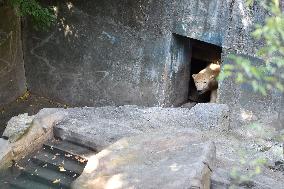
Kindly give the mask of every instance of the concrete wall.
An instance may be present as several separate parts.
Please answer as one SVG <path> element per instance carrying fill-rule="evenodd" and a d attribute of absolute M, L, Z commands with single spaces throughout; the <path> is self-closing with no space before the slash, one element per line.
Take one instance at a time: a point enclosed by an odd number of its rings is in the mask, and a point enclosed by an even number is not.
<path fill-rule="evenodd" d="M 59 8 L 58 19 L 58 25 L 49 32 L 45 33 L 34 32 L 31 27 L 30 22 L 26 24 L 24 37 L 25 41 L 25 60 L 29 87 L 32 91 L 69 104 L 94 106 L 107 105 L 136 104 L 141 105 L 162 105 L 165 99 L 164 84 L 165 77 L 162 75 L 167 69 L 165 65 L 170 59 L 169 53 L 171 45 L 171 40 L 172 33 L 166 32 L 166 26 L 163 19 L 164 11 L 164 4 L 148 1 L 106 1 L 92 1 L 75 1 L 72 7 L 67 5 L 66 2 L 57 4 Z M 155 11 L 156 7 L 161 8 Z"/>
<path fill-rule="evenodd" d="M 54 1 L 53 5 L 57 7 L 58 21 L 57 25 L 48 32 L 35 32 L 28 20 L 25 24 L 24 31 L 25 44 L 24 49 L 26 73 L 30 90 L 41 95 L 49 97 L 68 104 L 93 106 L 131 104 L 151 106 L 166 106 L 177 105 L 186 101 L 188 84 L 180 81 L 186 81 L 190 79 L 186 73 L 189 72 L 189 64 L 184 63 L 188 60 L 185 53 L 186 46 L 180 43 L 173 33 L 207 42 L 221 46 L 225 49 L 233 49 L 241 53 L 254 54 L 258 45 L 250 36 L 253 24 L 264 20 L 265 12 L 256 6 L 250 9 L 245 8 L 243 0 L 177 0 L 173 1 L 167 0 L 145 0 L 141 1 L 125 0 L 84 0 L 80 1 Z M 227 94 L 226 99 L 235 98 L 232 94 Z"/>
<path fill-rule="evenodd" d="M 219 83 L 219 93 L 218 100 L 220 103 L 224 103 L 228 104 L 231 109 L 233 115 L 232 118 L 232 127 L 237 126 L 241 124 L 246 124 L 252 121 L 257 121 L 261 122 L 268 123 L 272 125 L 274 121 L 283 119 L 283 111 L 284 109 L 282 96 L 281 92 L 276 90 L 267 92 L 269 93 L 265 96 L 258 93 L 254 92 L 252 86 L 246 83 L 242 84 L 236 84 L 233 76 Z M 250 60 L 252 63 L 259 64 L 259 65 L 264 62 L 259 59 L 248 55 L 240 54 L 225 50 L 222 55 L 223 65 L 228 64 L 235 64 L 232 60 L 227 58 L 227 54 L 235 54 L 239 56 L 242 56 Z M 282 127 L 284 126 L 282 121 Z"/>
<path fill-rule="evenodd" d="M 20 26 L 21 26 L 20 18 L 15 15 L 14 11 L 9 8 L 4 6 L 5 5 L 0 5 L 0 106 L 8 103 L 14 100 L 19 96 L 23 94 L 26 89 L 26 83 L 24 69 L 23 57 L 21 39 L 21 30 Z"/>

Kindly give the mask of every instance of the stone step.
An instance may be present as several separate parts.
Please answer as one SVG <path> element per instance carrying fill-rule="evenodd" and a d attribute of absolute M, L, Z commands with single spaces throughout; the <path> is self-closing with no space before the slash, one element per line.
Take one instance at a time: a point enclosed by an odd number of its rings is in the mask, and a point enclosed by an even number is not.
<path fill-rule="evenodd" d="M 41 149 L 30 158 L 28 158 L 22 162 L 24 169 L 22 170 L 16 175 L 9 180 L 7 185 L 8 189 L 12 188 L 17 189 L 59 189 L 70 188 L 71 183 L 78 177 L 80 176 L 84 168 L 87 163 L 87 156 L 95 154 L 95 151 L 89 149 L 89 148 L 66 141 L 56 140 L 45 143 Z M 0 185 L 1 189 L 3 185 Z"/>
<path fill-rule="evenodd" d="M 29 180 L 35 181 L 40 183 L 44 184 L 61 188 L 69 188 L 70 185 L 74 179 L 70 176 L 66 175 L 64 172 L 56 171 L 53 170 L 46 167 L 42 167 L 37 165 L 32 162 L 33 163 L 30 163 L 28 168 L 25 169 L 19 177 L 23 177 L 22 176 L 29 178 Z M 56 181 L 57 179 L 57 183 Z"/>
<path fill-rule="evenodd" d="M 56 141 L 48 142 L 44 144 L 43 148 L 49 149 L 53 151 L 55 150 L 56 151 L 59 153 L 63 152 L 71 154 L 76 156 L 80 156 L 85 158 L 96 153 L 95 151 L 91 149 L 80 144 L 76 144 L 76 143 L 64 140 L 63 141 L 59 140 Z"/>
<path fill-rule="evenodd" d="M 81 174 L 86 164 L 87 160 L 78 156 L 73 155 L 65 152 L 58 153 L 54 150 L 52 152 L 46 149 L 35 155 L 32 159 L 33 162 L 38 163 L 43 166 L 46 164 L 53 165 L 55 165 L 50 167 L 56 169 L 54 170 L 59 170 L 59 166 L 63 166 L 65 170 L 78 174 Z"/>
<path fill-rule="evenodd" d="M 47 162 L 42 159 L 40 159 L 32 158 L 31 161 L 35 164 L 41 167 L 45 167 L 54 171 L 60 171 L 60 165 L 56 165 L 56 163 Z M 63 167 L 65 171 L 64 170 L 64 174 L 65 174 L 75 179 L 81 174 L 81 172 L 77 170 L 70 170 L 64 165 Z"/>
<path fill-rule="evenodd" d="M 12 181 L 18 176 L 21 174 L 21 171 L 18 166 L 14 165 L 12 165 L 12 166 L 8 168 L 8 169 L 4 171 L 6 172 L 0 172 L 0 188 L 3 189 L 10 189 L 9 184 Z"/>
<path fill-rule="evenodd" d="M 54 187 L 51 185 L 47 185 L 44 183 L 39 182 L 34 179 L 31 179 L 23 175 L 20 175 L 22 176 L 18 177 L 11 182 L 10 183 L 10 189 L 51 189 L 60 188 L 55 185 Z"/>
<path fill-rule="evenodd" d="M 76 145 L 84 147 L 91 150 L 91 151 L 96 152 L 102 150 L 100 145 L 99 148 L 96 144 L 96 141 L 89 140 L 85 140 L 86 138 L 87 137 L 82 134 L 81 134 L 76 131 L 71 131 L 63 127 L 64 128 L 59 127 L 55 126 L 57 127 L 54 127 L 54 137 L 62 141 L 64 141 L 72 143 Z"/>

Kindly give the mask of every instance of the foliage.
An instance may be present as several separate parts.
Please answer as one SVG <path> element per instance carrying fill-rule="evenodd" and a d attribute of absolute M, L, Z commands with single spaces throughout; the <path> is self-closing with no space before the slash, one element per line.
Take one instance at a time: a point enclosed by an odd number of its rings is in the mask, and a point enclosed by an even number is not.
<path fill-rule="evenodd" d="M 8 4 L 14 8 L 16 8 L 17 12 L 20 16 L 27 16 L 31 18 L 34 25 L 35 29 L 40 29 L 45 30 L 51 26 L 54 22 L 56 17 L 55 16 L 53 13 L 51 8 L 42 7 L 37 0 L 8 0 Z"/>
<path fill-rule="evenodd" d="M 266 95 L 267 91 L 275 88 L 283 92 L 284 90 L 283 82 L 284 78 L 283 70 L 284 68 L 284 15 L 280 7 L 279 0 L 273 0 L 269 1 L 261 1 L 262 5 L 270 14 L 266 19 L 263 26 L 258 24 L 255 27 L 255 29 L 252 35 L 256 40 L 260 40 L 264 42 L 264 45 L 257 51 L 257 56 L 265 62 L 254 65 L 251 61 L 244 57 L 233 55 L 229 55 L 229 59 L 233 60 L 235 63 L 234 65 L 228 64 L 223 66 L 223 72 L 219 78 L 221 80 L 227 77 L 231 76 L 235 77 L 236 82 L 241 83 L 248 83 L 253 87 L 254 91 L 259 92 L 264 95 Z M 248 0 L 247 3 L 250 7 L 254 2 L 253 0 Z"/>
<path fill-rule="evenodd" d="M 239 153 L 240 157 L 240 163 L 238 167 L 233 167 L 232 171 L 230 172 L 231 184 L 230 189 L 239 188 L 238 186 L 242 186 L 251 187 L 252 184 L 251 179 L 262 172 L 262 166 L 266 164 L 267 162 L 267 160 L 263 158 L 253 159 L 249 159 L 244 151 L 240 151 Z M 247 169 L 247 167 L 251 167 L 253 169 Z"/>

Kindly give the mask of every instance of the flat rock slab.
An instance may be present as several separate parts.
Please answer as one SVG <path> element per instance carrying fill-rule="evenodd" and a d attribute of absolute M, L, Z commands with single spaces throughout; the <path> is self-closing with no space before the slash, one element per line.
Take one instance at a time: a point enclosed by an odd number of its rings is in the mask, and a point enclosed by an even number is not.
<path fill-rule="evenodd" d="M 210 183 L 211 169 L 213 166 L 216 154 L 214 143 L 208 141 L 199 133 L 182 130 L 182 131 L 173 130 L 168 132 L 160 131 L 121 139 L 99 153 L 90 158 L 82 174 L 73 184 L 72 189 L 103 189 L 107 188 L 111 189 L 144 188 L 142 189 L 157 188 L 177 189 L 184 188 L 191 188 L 210 189 Z"/>
<path fill-rule="evenodd" d="M 55 131 L 55 135 L 60 138 L 84 144 L 99 151 L 111 144 L 122 138 L 145 133 L 150 133 L 158 129 L 163 130 L 167 130 L 171 128 L 177 128 L 181 129 L 186 128 L 193 130 L 206 130 L 210 129 L 221 130 L 226 130 L 229 126 L 229 109 L 226 105 L 218 104 L 210 104 L 206 105 L 202 104 L 198 104 L 191 109 L 181 108 L 160 108 L 158 107 L 146 108 L 134 106 L 109 107 L 93 108 L 77 108 L 67 109 L 68 115 L 56 125 Z"/>

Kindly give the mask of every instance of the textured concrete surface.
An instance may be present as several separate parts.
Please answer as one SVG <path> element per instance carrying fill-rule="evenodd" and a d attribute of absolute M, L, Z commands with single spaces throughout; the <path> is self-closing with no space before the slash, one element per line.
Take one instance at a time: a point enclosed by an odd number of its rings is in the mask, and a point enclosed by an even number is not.
<path fill-rule="evenodd" d="M 8 103 L 14 100 L 19 96 L 23 94 L 26 89 L 26 83 L 24 67 L 22 47 L 21 36 L 21 26 L 20 17 L 16 16 L 13 10 L 5 6 L 0 5 L 0 82 L 0 107 L 3 105 Z"/>
<path fill-rule="evenodd" d="M 204 136 L 199 133 L 179 130 L 167 131 L 157 131 L 155 132 L 122 139 L 113 144 L 89 159 L 87 164 L 82 174 L 73 184 L 72 188 L 77 189 L 97 189 L 114 188 L 118 189 L 129 188 L 143 188 L 147 189 L 154 188 L 161 188 L 174 189 L 187 188 L 192 189 L 196 188 L 205 189 L 210 189 L 210 179 L 215 161 L 216 153 L 214 143 L 204 140 Z"/>
<path fill-rule="evenodd" d="M 200 103 L 196 105 L 189 111 L 191 116 L 189 120 L 190 120 L 190 125 L 197 126 L 198 126 L 202 129 L 207 130 L 213 129 L 223 131 L 221 130 L 228 131 L 230 127 L 230 110 L 228 106 L 224 104 L 208 103 Z"/>
<path fill-rule="evenodd" d="M 63 139 L 76 141 L 95 149 L 100 150 L 120 139 L 124 137 L 145 133 L 150 133 L 157 129 L 166 130 L 173 128 L 186 128 L 194 130 L 227 130 L 229 126 L 229 116 L 228 107 L 224 105 L 212 104 L 205 105 L 201 104 L 197 104 L 194 108 L 190 109 L 182 108 L 160 108 L 156 107 L 150 108 L 144 108 L 136 106 L 107 107 L 95 108 L 77 108 L 65 110 L 68 115 L 56 125 L 55 134 Z"/>
<path fill-rule="evenodd" d="M 253 57 L 261 42 L 253 40 L 250 34 L 255 23 L 263 23 L 266 13 L 256 1 L 252 8 L 246 7 L 243 0 L 202 0 L 192 1 L 182 0 L 176 1 L 166 0 L 150 1 L 119 1 L 109 0 L 103 1 L 93 0 L 91 1 L 58 2 L 54 4 L 57 8 L 57 25 L 47 32 L 37 32 L 33 30 L 30 21 L 25 21 L 23 33 L 26 74 L 29 88 L 34 92 L 60 102 L 78 106 L 126 105 L 131 104 L 147 106 L 179 106 L 188 101 L 194 94 L 189 86 L 191 69 L 191 58 L 203 58 L 216 59 L 220 50 L 208 51 L 208 45 L 194 47 L 198 40 L 222 47 L 222 61 L 224 65 L 231 62 L 225 57 L 230 52 Z M 265 97 L 253 94 L 248 86 L 235 84 L 230 78 L 219 85 L 219 102 L 229 104 L 234 112 L 232 121 L 236 126 L 247 122 L 242 121 L 242 116 L 247 117 L 252 120 L 275 120 L 276 111 L 284 108 L 279 106 L 281 93 L 273 92 Z"/>
<path fill-rule="evenodd" d="M 232 113 L 231 120 L 232 126 L 237 127 L 248 124 L 252 122 L 259 122 L 269 126 L 276 127 L 279 129 L 284 129 L 284 124 L 283 120 L 284 118 L 283 113 L 284 108 L 283 104 L 284 96 L 279 91 L 273 90 L 267 92 L 269 93 L 265 96 L 258 93 L 254 92 L 252 86 L 246 83 L 242 84 L 236 84 L 232 76 L 219 83 L 218 98 L 218 102 L 226 104 L 230 107 Z M 223 51 L 223 64 L 234 64 L 231 60 L 225 57 L 232 51 Z M 257 65 L 262 63 L 262 61 L 254 57 L 247 55 L 245 57 L 249 59 L 253 64 Z"/>
<path fill-rule="evenodd" d="M 27 78 L 29 88 L 36 93 L 43 94 L 50 98 L 70 104 L 91 106 L 133 104 L 149 106 L 176 106 L 187 101 L 189 73 L 189 63 L 190 52 L 187 37 L 196 39 L 221 46 L 225 48 L 253 54 L 258 46 L 256 42 L 251 39 L 250 32 L 254 23 L 263 21 L 264 11 L 257 5 L 250 10 L 246 8 L 242 0 L 213 0 L 209 1 L 205 0 L 190 1 L 184 0 L 175 1 L 165 0 L 153 1 L 149 0 L 143 1 L 119 1 L 109 0 L 103 1 L 93 0 L 89 1 L 59 2 L 55 3 L 58 9 L 58 24 L 48 32 L 36 32 L 32 30 L 31 23 L 27 21 L 24 28 L 24 49 Z M 182 42 L 175 34 L 183 36 Z"/>

